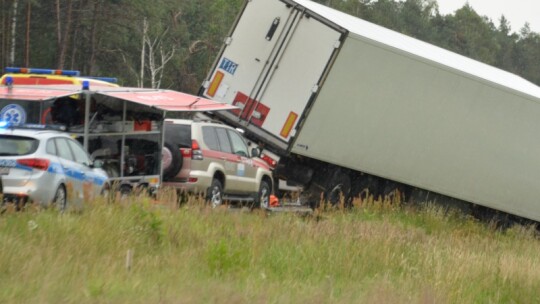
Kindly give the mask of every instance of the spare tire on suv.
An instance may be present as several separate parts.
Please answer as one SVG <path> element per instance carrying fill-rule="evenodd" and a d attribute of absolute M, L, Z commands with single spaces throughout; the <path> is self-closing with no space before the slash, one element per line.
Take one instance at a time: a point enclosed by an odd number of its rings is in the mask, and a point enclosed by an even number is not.
<path fill-rule="evenodd" d="M 191 125 L 165 123 L 165 142 L 162 151 L 162 159 L 163 177 L 165 181 L 170 180 L 177 176 L 180 171 L 181 171 L 183 163 L 183 158 L 181 148 L 191 148 Z"/>
<path fill-rule="evenodd" d="M 169 142 L 165 142 L 162 151 L 163 176 L 166 181 L 167 180 L 174 178 L 180 171 L 182 167 L 183 159 L 179 149 L 178 145 Z"/>

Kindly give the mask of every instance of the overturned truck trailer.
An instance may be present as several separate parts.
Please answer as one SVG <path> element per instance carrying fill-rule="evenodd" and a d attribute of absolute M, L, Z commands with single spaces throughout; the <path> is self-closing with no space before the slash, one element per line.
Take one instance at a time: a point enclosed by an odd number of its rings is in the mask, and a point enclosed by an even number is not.
<path fill-rule="evenodd" d="M 515 75 L 340 12 L 308 0 L 252 0 L 246 2 L 200 92 L 201 96 L 238 106 L 239 110 L 216 113 L 217 117 L 233 125 L 245 128 L 247 137 L 264 145 L 271 154 L 279 157 L 276 174 L 291 184 L 298 184 L 314 191 L 322 191 L 330 200 L 337 190 L 347 195 L 357 195 L 361 189 L 355 181 L 388 180 L 430 191 L 534 220 L 540 221 L 540 118 L 540 88 Z"/>

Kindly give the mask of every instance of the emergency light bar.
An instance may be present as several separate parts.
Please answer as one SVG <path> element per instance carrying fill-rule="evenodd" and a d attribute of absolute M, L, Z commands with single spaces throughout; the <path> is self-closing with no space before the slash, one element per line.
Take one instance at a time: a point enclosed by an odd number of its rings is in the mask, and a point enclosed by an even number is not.
<path fill-rule="evenodd" d="M 71 76 L 89 79 L 93 80 L 97 80 L 112 83 L 116 83 L 118 82 L 117 78 L 111 77 L 106 77 L 84 76 L 80 76 L 80 72 L 75 70 L 60 70 L 50 69 L 30 68 L 6 67 L 5 70 L 6 73 L 21 74 L 37 74 L 46 75 L 67 76 Z"/>
<path fill-rule="evenodd" d="M 45 130 L 66 131 L 66 126 L 62 125 L 58 125 L 50 124 L 46 125 L 40 124 L 13 124 L 6 121 L 0 121 L 0 129 L 24 129 Z"/>
<path fill-rule="evenodd" d="M 5 71 L 6 73 L 10 73 L 31 74 L 43 74 L 52 75 L 73 76 L 80 76 L 80 72 L 75 70 L 59 70 L 51 69 L 29 68 L 5 67 Z"/>

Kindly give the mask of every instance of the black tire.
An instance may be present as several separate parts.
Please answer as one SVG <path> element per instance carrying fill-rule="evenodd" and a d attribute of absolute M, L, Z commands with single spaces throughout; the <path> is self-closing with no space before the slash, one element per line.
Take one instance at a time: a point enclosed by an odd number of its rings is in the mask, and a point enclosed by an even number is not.
<path fill-rule="evenodd" d="M 100 191 L 100 196 L 105 199 L 105 201 L 109 203 L 112 201 L 111 188 L 110 184 L 109 183 L 105 183 L 102 188 L 101 193 Z"/>
<path fill-rule="evenodd" d="M 109 178 L 113 178 L 121 176 L 120 175 L 118 165 L 118 163 L 112 162 L 105 162 L 102 167 L 102 168 L 107 174 Z"/>
<path fill-rule="evenodd" d="M 132 194 L 133 192 L 133 187 L 129 185 L 125 184 L 124 184 L 120 186 L 119 191 L 122 198 L 124 198 Z"/>
<path fill-rule="evenodd" d="M 381 181 L 379 178 L 369 175 L 357 175 L 353 177 L 354 183 L 351 190 L 351 196 L 357 197 L 363 200 L 367 200 L 371 195 L 376 201 L 381 194 L 380 185 Z"/>
<path fill-rule="evenodd" d="M 348 206 L 349 202 L 350 195 L 351 189 L 351 181 L 348 175 L 344 173 L 340 172 L 336 172 L 333 177 L 329 182 L 325 192 L 325 197 L 327 202 L 334 206 L 339 204 L 343 198 L 345 206 Z"/>
<path fill-rule="evenodd" d="M 162 151 L 162 155 L 163 175 L 164 179 L 167 180 L 174 178 L 180 171 L 182 167 L 183 163 L 183 158 L 181 154 L 178 146 L 174 144 L 166 142 L 163 147 Z"/>
<path fill-rule="evenodd" d="M 406 186 L 406 185 L 391 181 L 387 180 L 384 184 L 383 195 L 383 199 L 387 199 L 391 201 L 396 201 L 400 203 L 405 203 L 409 200 L 411 191 L 411 187 Z"/>
<path fill-rule="evenodd" d="M 271 192 L 271 187 L 269 183 L 265 180 L 262 180 L 259 189 L 258 193 L 256 198 L 254 207 L 257 208 L 267 208 L 269 207 L 269 203 Z"/>
<path fill-rule="evenodd" d="M 53 204 L 59 211 L 64 212 L 67 208 L 67 193 L 66 189 L 64 185 L 60 185 L 56 191 L 53 201 Z"/>
<path fill-rule="evenodd" d="M 223 204 L 223 188 L 222 184 L 218 179 L 214 178 L 212 181 L 211 186 L 208 188 L 207 193 L 207 200 L 213 208 L 219 207 L 219 206 Z"/>

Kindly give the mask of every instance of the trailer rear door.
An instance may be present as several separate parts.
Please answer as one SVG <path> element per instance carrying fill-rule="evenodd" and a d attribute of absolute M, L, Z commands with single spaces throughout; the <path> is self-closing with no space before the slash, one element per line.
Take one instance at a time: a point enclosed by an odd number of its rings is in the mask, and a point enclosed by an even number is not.
<path fill-rule="evenodd" d="M 244 126 L 266 140 L 270 139 L 277 146 L 286 149 L 295 134 L 295 129 L 311 98 L 317 91 L 327 67 L 338 47 L 343 31 L 324 22 L 293 2 L 285 1 L 252 0 L 247 3 L 230 38 L 229 38 L 215 67 L 204 87 L 203 95 L 209 98 L 235 105 L 241 109 L 217 114 L 233 122 L 237 122 L 239 126 Z"/>

